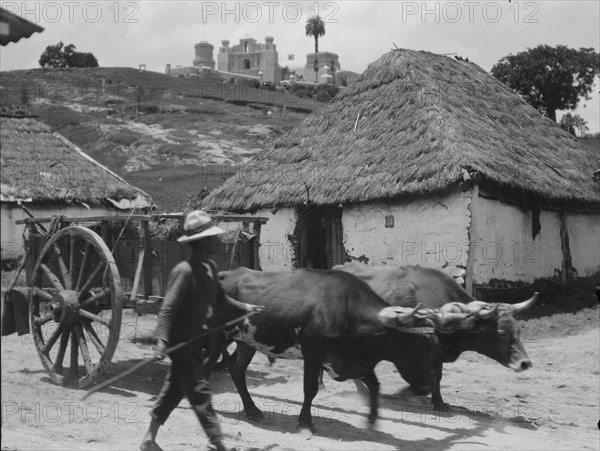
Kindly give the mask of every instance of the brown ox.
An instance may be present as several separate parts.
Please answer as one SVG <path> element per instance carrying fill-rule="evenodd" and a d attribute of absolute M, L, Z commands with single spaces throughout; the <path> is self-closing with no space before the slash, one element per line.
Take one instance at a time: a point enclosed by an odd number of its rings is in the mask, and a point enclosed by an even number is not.
<path fill-rule="evenodd" d="M 356 262 L 337 266 L 332 269 L 353 274 L 366 283 L 389 305 L 408 307 L 420 305 L 426 308 L 435 309 L 456 314 L 455 321 L 437 322 L 436 332 L 442 349 L 442 358 L 444 362 L 453 362 L 465 351 L 474 351 L 484 355 L 516 371 L 528 370 L 532 365 L 520 337 L 520 330 L 515 318 L 521 312 L 533 305 L 537 298 L 537 293 L 530 299 L 519 304 L 497 303 L 486 303 L 476 300 L 460 287 L 453 278 L 439 270 L 416 266 L 396 267 L 370 267 Z M 442 409 L 444 405 L 439 388 L 432 393 L 432 402 L 436 409 Z M 405 378 L 416 394 L 426 394 L 419 386 L 419 381 Z M 442 376 L 442 365 L 440 362 L 439 375 L 440 381 Z"/>

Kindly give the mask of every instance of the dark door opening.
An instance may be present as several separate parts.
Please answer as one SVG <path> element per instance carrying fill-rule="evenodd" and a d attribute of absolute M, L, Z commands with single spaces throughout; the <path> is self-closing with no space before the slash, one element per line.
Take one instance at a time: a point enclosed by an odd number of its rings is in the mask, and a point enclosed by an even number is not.
<path fill-rule="evenodd" d="M 338 264 L 342 264 L 345 260 L 341 219 L 342 209 L 328 206 L 323 207 L 310 206 L 297 208 L 298 219 L 296 228 L 297 244 L 297 267 L 321 269 L 329 269 Z"/>

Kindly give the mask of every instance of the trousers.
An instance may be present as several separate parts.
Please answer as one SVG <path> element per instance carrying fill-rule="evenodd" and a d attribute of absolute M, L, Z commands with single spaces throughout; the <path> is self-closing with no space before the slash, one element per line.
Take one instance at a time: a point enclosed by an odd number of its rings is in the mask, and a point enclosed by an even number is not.
<path fill-rule="evenodd" d="M 212 392 L 208 379 L 208 370 L 199 357 L 191 357 L 186 359 L 173 359 L 163 386 L 150 415 L 160 424 L 163 425 L 173 410 L 178 406 L 182 399 L 186 397 L 199 420 L 211 443 L 221 442 L 222 434 L 218 419 L 211 403 Z"/>

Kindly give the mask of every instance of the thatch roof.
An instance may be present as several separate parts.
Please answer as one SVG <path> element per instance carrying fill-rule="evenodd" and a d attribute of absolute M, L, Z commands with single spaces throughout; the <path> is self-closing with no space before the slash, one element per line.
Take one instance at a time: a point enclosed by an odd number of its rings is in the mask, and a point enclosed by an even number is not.
<path fill-rule="evenodd" d="M 150 207 L 153 201 L 148 194 L 130 184 L 85 154 L 62 136 L 53 134 L 49 126 L 31 117 L 0 117 L 0 156 L 2 169 L 1 198 L 3 202 L 27 201 L 48 202 L 78 202 L 90 205 L 112 205 L 118 208 L 139 207 Z"/>
<path fill-rule="evenodd" d="M 233 211 L 249 211 L 264 207 L 293 206 L 309 201 L 317 205 L 332 205 L 410 197 L 445 191 L 459 183 L 468 172 L 485 186 L 491 186 L 545 200 L 550 203 L 576 203 L 586 205 L 600 205 L 600 191 L 591 178 L 592 169 L 599 167 L 598 155 L 593 155 L 550 119 L 544 117 L 514 92 L 476 65 L 423 51 L 397 50 L 386 54 L 370 65 L 357 81 L 338 95 L 334 101 L 306 118 L 302 124 L 274 142 L 272 146 L 249 161 L 242 171 L 205 199 L 204 207 Z"/>

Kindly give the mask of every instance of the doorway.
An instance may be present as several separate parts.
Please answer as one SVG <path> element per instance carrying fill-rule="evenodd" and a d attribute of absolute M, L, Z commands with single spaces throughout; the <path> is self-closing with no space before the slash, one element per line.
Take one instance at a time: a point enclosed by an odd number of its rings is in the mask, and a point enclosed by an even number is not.
<path fill-rule="evenodd" d="M 345 251 L 343 246 L 342 209 L 329 206 L 305 206 L 297 208 L 297 218 L 296 235 L 297 241 L 296 266 L 300 268 L 329 269 L 336 265 L 344 263 L 345 259 Z"/>

